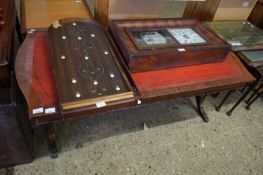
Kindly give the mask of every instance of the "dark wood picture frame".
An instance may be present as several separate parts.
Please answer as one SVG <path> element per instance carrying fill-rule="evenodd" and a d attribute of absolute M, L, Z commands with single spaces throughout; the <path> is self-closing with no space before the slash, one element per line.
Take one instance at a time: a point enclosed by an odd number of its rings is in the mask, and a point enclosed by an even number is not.
<path fill-rule="evenodd" d="M 207 24 L 198 20 L 190 19 L 171 19 L 166 19 L 137 20 L 112 20 L 109 26 L 109 30 L 113 37 L 117 46 L 121 52 L 123 57 L 131 72 L 136 72 L 168 68 L 173 67 L 178 67 L 197 64 L 201 64 L 213 62 L 224 61 L 229 50 L 230 45 L 216 34 L 214 31 L 209 28 Z M 165 45 L 156 45 L 148 47 L 141 47 L 137 42 L 130 30 L 135 30 L 139 31 L 153 29 L 162 29 L 164 28 L 168 29 L 171 28 L 190 28 L 207 42 L 206 43 L 180 44 L 178 40 L 168 31 L 170 36 L 175 40 L 176 44 Z"/>

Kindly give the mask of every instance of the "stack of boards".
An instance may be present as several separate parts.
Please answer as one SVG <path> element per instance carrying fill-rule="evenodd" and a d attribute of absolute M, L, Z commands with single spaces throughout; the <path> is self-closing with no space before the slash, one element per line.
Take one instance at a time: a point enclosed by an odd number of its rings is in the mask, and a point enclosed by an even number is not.
<path fill-rule="evenodd" d="M 91 106 L 99 108 L 108 105 L 108 103 L 120 101 L 133 100 L 134 96 L 132 89 L 126 77 L 116 59 L 117 58 L 106 33 L 102 26 L 95 21 L 91 20 L 75 19 L 66 19 L 54 22 L 48 31 L 48 36 L 49 48 L 51 52 L 52 58 L 53 69 L 58 93 L 60 104 L 62 111 L 68 110 L 72 110 L 83 107 Z"/>

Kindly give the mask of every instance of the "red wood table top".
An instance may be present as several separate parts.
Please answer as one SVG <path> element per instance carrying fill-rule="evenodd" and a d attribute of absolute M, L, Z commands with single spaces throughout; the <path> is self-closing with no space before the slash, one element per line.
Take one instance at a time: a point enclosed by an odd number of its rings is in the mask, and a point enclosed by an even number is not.
<path fill-rule="evenodd" d="M 228 56 L 225 62 L 213 63 L 175 68 L 138 73 L 132 73 L 131 76 L 140 94 L 139 98 L 143 101 L 159 100 L 163 98 L 168 98 L 182 96 L 189 96 L 215 92 L 222 90 L 232 89 L 255 80 L 253 76 L 245 69 L 235 54 L 231 52 Z M 34 34 L 29 34 L 20 48 L 17 55 L 15 67 L 16 75 L 19 85 L 27 101 L 29 110 L 29 115 L 30 119 L 48 120 L 78 116 L 97 112 L 106 111 L 113 109 L 122 108 L 135 105 L 136 104 L 130 102 L 119 104 L 118 103 L 98 109 L 89 109 L 84 107 L 66 114 L 62 114 L 58 104 L 59 104 L 58 97 L 51 65 L 51 57 L 48 48 L 47 33 L 36 33 Z"/>
<path fill-rule="evenodd" d="M 214 90 L 220 91 L 221 90 L 232 89 L 254 80 L 254 78 L 245 68 L 233 52 L 229 52 L 228 56 L 224 62 L 219 62 L 189 66 L 159 70 L 160 71 L 152 71 L 137 73 L 132 73 L 132 77 L 142 98 L 146 100 L 152 100 L 158 98 L 162 98 L 168 96 L 181 96 L 201 94 L 210 93 L 216 91 Z"/>

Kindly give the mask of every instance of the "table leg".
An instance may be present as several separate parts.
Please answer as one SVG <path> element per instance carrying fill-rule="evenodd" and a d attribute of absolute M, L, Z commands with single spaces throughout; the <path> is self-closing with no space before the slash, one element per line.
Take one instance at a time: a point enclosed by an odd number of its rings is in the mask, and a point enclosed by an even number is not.
<path fill-rule="evenodd" d="M 222 106 L 230 95 L 231 95 L 232 92 L 234 92 L 234 90 L 232 90 L 228 91 L 228 92 L 224 98 L 221 102 L 216 108 L 215 106 L 215 110 L 219 112 Z"/>
<path fill-rule="evenodd" d="M 203 103 L 206 97 L 206 95 L 202 95 L 204 96 L 195 96 L 197 107 L 197 111 L 202 118 L 204 122 L 207 122 L 205 123 L 209 122 L 209 118 L 208 118 L 206 113 L 203 107 Z"/>
<path fill-rule="evenodd" d="M 54 127 L 52 122 L 50 123 L 49 123 L 45 125 L 47 134 L 48 135 L 49 149 L 50 157 L 53 158 L 53 159 L 58 157 L 58 154 L 56 142 L 56 136 Z"/>
<path fill-rule="evenodd" d="M 246 91 L 235 104 L 226 114 L 229 116 L 231 116 L 233 111 L 235 110 L 235 109 L 247 96 L 254 88 L 258 82 L 260 80 L 257 80 L 257 81 L 250 85 L 249 87 Z"/>

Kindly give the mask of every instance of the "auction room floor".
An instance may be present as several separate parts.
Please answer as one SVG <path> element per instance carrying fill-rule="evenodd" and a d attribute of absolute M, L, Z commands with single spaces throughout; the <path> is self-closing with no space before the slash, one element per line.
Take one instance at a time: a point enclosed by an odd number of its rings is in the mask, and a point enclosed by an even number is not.
<path fill-rule="evenodd" d="M 124 175 L 128 174 L 135 175 L 168 175 L 172 174 L 181 175 L 226 175 L 224 174 L 234 175 L 263 174 L 263 116 L 262 99 L 258 99 L 250 111 L 246 111 L 244 107 L 244 103 L 234 112 L 232 117 L 225 116 L 225 113 L 233 104 L 236 99 L 240 94 L 236 92 L 223 107 L 221 112 L 219 113 L 214 110 L 214 106 L 222 99 L 223 94 L 216 98 L 210 97 L 205 101 L 205 108 L 210 119 L 210 123 L 204 123 L 195 111 L 194 102 L 193 98 L 186 98 L 161 102 L 126 110 L 95 115 L 80 119 L 74 120 L 69 120 L 57 123 L 56 127 L 59 151 L 59 157 L 56 159 L 52 159 L 48 156 L 46 137 L 41 127 L 34 129 L 35 133 L 35 159 L 33 163 L 14 167 L 14 175 L 44 175 L 48 174 L 63 175 L 87 175 Z M 143 121 L 147 124 L 149 129 L 144 130 L 143 125 Z"/>

